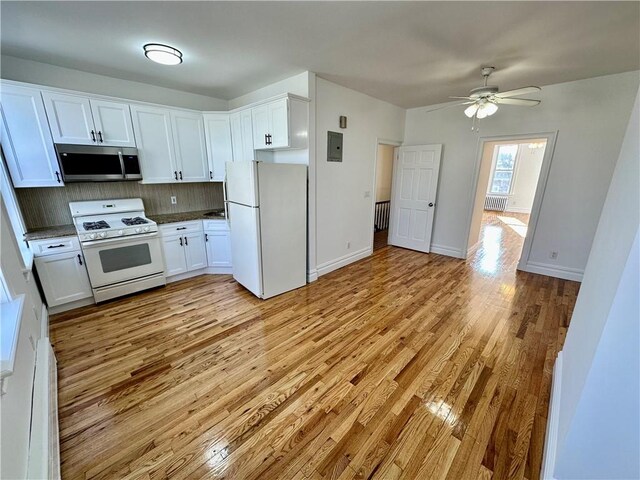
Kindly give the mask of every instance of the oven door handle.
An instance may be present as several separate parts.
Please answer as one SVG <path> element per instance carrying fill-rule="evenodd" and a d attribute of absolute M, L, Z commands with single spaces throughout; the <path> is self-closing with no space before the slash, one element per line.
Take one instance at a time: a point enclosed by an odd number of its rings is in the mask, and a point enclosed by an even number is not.
<path fill-rule="evenodd" d="M 115 243 L 125 242 L 129 243 L 137 239 L 145 240 L 149 239 L 158 238 L 158 232 L 152 232 L 150 233 L 140 234 L 122 237 L 119 237 L 107 239 L 96 240 L 81 242 L 82 248 L 93 248 L 98 247 L 101 245 L 107 245 Z"/>

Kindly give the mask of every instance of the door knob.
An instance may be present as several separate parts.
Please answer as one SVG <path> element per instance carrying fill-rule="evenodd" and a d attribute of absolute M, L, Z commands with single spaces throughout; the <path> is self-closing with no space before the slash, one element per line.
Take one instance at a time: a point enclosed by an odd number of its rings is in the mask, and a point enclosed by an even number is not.
<path fill-rule="evenodd" d="M 433 207 L 434 205 L 433 201 L 432 203 L 431 201 L 428 205 L 429 207 Z"/>

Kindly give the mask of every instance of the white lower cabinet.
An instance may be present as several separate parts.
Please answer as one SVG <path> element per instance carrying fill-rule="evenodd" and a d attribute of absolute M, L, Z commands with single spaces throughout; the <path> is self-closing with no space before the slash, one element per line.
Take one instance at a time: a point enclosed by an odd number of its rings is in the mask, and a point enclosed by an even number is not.
<path fill-rule="evenodd" d="M 165 260 L 165 275 L 168 277 L 187 272 L 187 266 L 186 257 L 184 249 L 184 241 L 182 236 L 173 236 L 169 237 L 163 237 L 162 242 Z"/>
<path fill-rule="evenodd" d="M 202 228 L 202 221 L 192 221 L 167 224 L 160 226 L 165 262 L 165 275 L 169 277 L 205 268 L 207 267 L 207 261 L 204 234 Z"/>
<path fill-rule="evenodd" d="M 204 223 L 205 239 L 207 255 L 207 263 L 209 267 L 213 269 L 213 273 L 232 273 L 232 264 L 230 234 L 226 221 L 218 220 L 213 220 L 209 221 L 205 220 Z"/>
<path fill-rule="evenodd" d="M 35 257 L 34 261 L 49 308 L 94 296 L 92 290 L 81 250 L 75 250 L 69 252 Z"/>

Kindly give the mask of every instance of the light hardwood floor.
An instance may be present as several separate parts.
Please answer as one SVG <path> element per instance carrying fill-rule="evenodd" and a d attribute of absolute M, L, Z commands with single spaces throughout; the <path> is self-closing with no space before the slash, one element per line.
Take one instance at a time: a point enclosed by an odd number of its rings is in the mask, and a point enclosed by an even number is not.
<path fill-rule="evenodd" d="M 202 276 L 128 298 L 59 315 L 52 320 L 51 335 L 58 361 L 60 430 L 63 478 L 148 478 L 309 479 L 537 479 L 540 470 L 553 363 L 563 342 L 579 284 L 513 270 L 519 249 L 509 247 L 523 240 L 506 226 L 488 222 L 483 227 L 483 241 L 469 261 L 389 247 L 380 248 L 371 257 L 320 278 L 316 283 L 267 301 L 259 301 L 227 276 Z"/>

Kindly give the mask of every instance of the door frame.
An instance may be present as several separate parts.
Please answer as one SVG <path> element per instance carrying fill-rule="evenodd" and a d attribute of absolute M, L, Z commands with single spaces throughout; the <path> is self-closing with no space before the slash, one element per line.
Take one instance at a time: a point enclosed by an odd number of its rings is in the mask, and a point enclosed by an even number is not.
<path fill-rule="evenodd" d="M 523 134 L 488 136 L 479 137 L 477 147 L 476 160 L 472 185 L 476 186 L 472 190 L 469 205 L 464 249 L 463 253 L 465 260 L 468 255 L 468 246 L 476 198 L 479 186 L 479 175 L 483 157 L 485 143 L 509 141 L 519 142 L 530 139 L 546 139 L 546 145 L 541 168 L 537 184 L 527 230 L 517 269 L 523 270 L 529 260 L 531 249 L 548 180 L 551 165 L 555 150 L 556 142 L 559 130 L 550 132 L 530 133 Z"/>
<path fill-rule="evenodd" d="M 370 225 L 370 230 L 371 234 L 369 248 L 371 254 L 373 250 L 373 234 L 375 226 L 375 212 L 376 196 L 377 174 L 378 149 L 379 145 L 388 145 L 394 147 L 394 163 L 398 147 L 402 146 L 402 141 L 388 139 L 377 137 L 376 140 L 374 154 L 373 177 L 371 186 Z M 393 169 L 392 172 L 392 176 L 391 180 L 393 186 Z"/>

